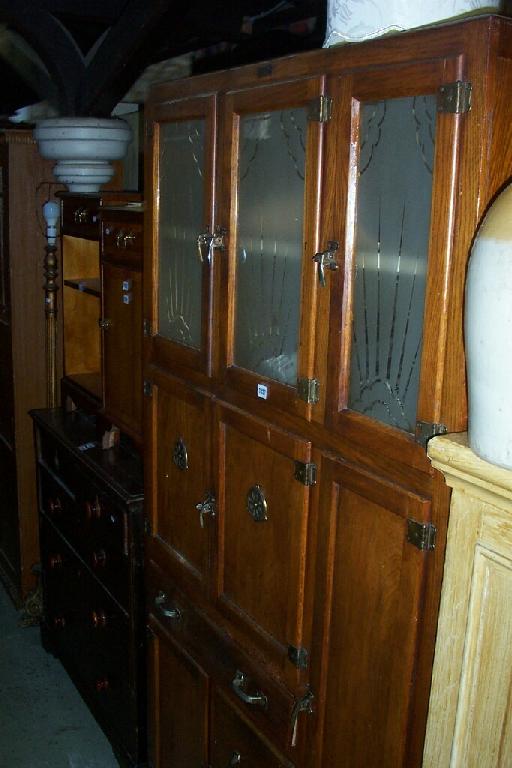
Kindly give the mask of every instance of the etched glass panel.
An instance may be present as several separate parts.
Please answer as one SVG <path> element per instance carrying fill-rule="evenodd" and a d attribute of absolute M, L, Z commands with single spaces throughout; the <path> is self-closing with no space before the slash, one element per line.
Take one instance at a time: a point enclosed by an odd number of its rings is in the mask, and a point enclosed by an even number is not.
<path fill-rule="evenodd" d="M 201 344 L 202 266 L 198 251 L 198 235 L 204 231 L 204 122 L 200 119 L 161 125 L 160 138 L 160 167 L 159 182 L 160 186 L 159 243 L 159 334 L 173 341 L 199 350 Z"/>
<path fill-rule="evenodd" d="M 303 237 L 303 221 L 306 135 L 307 123 L 305 109 L 291 109 L 245 116 L 241 121 L 238 178 L 238 222 L 235 332 L 234 356 L 236 365 L 286 384 L 296 385 Z"/>
<path fill-rule="evenodd" d="M 351 349 L 351 367 L 349 407 L 388 424 L 410 432 L 415 430 L 430 224 L 435 131 L 436 99 L 431 95 L 389 100 L 363 104 L 361 109 L 359 170 L 356 219 L 353 335 Z"/>

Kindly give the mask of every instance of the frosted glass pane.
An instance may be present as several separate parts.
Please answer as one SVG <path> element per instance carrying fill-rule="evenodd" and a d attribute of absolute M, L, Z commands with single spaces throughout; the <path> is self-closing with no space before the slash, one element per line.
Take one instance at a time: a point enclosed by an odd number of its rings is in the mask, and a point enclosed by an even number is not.
<path fill-rule="evenodd" d="M 386 423 L 410 432 L 415 430 L 426 276 L 430 226 L 436 107 L 436 96 L 418 96 L 363 104 L 361 111 L 359 171 L 356 219 L 354 309 L 349 407 Z"/>
<path fill-rule="evenodd" d="M 160 175 L 159 262 L 159 335 L 189 347 L 200 349 L 201 343 L 202 264 L 199 257 L 197 241 L 205 226 L 203 193 L 204 183 L 204 122 L 199 120 L 162 124 L 160 138 Z"/>
<path fill-rule="evenodd" d="M 296 385 L 303 236 L 305 149 L 307 121 L 304 109 L 248 115 L 241 120 L 238 178 L 238 222 L 235 331 L 234 357 L 236 365 L 283 383 Z"/>

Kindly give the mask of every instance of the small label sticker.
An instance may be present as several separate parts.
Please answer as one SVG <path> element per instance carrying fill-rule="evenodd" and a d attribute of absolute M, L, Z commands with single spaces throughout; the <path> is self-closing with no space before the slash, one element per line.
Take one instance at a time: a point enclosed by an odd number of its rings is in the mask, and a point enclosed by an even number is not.
<path fill-rule="evenodd" d="M 268 386 L 264 384 L 258 384 L 257 387 L 257 394 L 258 398 L 265 399 L 267 399 L 268 395 Z"/>

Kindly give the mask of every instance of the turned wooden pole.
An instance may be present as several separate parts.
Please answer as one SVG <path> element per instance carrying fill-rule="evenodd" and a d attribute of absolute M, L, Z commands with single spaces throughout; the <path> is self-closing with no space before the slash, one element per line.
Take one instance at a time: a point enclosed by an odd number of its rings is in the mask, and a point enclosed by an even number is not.
<path fill-rule="evenodd" d="M 57 407 L 57 367 L 56 360 L 57 338 L 57 297 L 58 283 L 57 279 L 58 273 L 57 246 L 47 244 L 44 264 L 45 282 L 44 288 L 45 294 L 46 338 L 47 384 L 47 403 L 49 408 Z"/>

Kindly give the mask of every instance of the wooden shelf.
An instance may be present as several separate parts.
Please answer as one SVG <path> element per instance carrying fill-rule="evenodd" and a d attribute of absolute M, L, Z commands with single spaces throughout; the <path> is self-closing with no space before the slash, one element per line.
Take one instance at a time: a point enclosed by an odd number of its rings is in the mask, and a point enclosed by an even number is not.
<path fill-rule="evenodd" d="M 64 285 L 81 292 L 101 298 L 101 282 L 100 278 L 95 278 L 90 277 L 86 278 L 64 279 Z"/>

